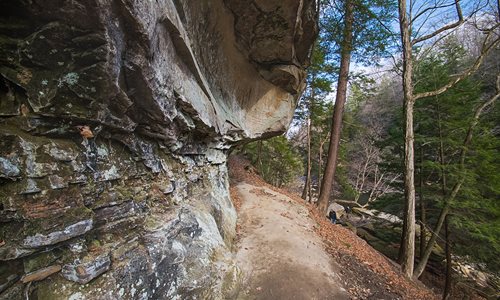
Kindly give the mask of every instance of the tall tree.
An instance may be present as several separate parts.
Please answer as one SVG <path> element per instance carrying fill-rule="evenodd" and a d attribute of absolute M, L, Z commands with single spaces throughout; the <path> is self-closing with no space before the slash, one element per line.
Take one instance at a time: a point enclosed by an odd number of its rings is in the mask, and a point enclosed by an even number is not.
<path fill-rule="evenodd" d="M 402 80 L 403 78 L 405 146 L 404 166 L 405 206 L 403 220 L 403 229 L 400 248 L 400 261 L 403 272 L 408 279 L 415 275 L 420 275 L 422 270 L 421 265 L 426 261 L 421 259 L 418 270 L 414 275 L 415 239 L 415 194 L 414 171 L 414 143 L 413 110 L 415 101 L 422 98 L 430 97 L 442 94 L 459 82 L 470 76 L 478 69 L 487 53 L 499 42 L 498 36 L 491 35 L 499 25 L 482 29 L 487 33 L 479 55 L 471 66 L 452 78 L 445 84 L 433 90 L 415 94 L 413 90 L 414 86 L 413 77 L 413 49 L 419 44 L 430 40 L 439 41 L 445 35 L 464 24 L 466 20 L 463 15 L 460 0 L 454 0 L 450 3 L 432 3 L 420 6 L 419 10 L 413 13 L 415 2 L 410 0 L 410 7 L 407 6 L 407 0 L 398 0 L 400 33 L 402 49 L 403 63 Z M 441 8 L 447 8 L 451 6 L 455 7 L 456 20 L 428 33 L 422 33 L 424 28 L 430 28 L 428 23 L 426 27 L 425 21 L 419 22 L 419 18 L 427 19 Z M 431 238 L 427 246 L 432 248 L 435 241 Z M 478 12 L 474 9 L 470 15 L 474 15 Z M 444 221 L 444 215 L 442 219 L 441 226 Z M 428 251 L 424 251 L 424 257 Z"/>
<path fill-rule="evenodd" d="M 354 10 L 353 0 L 346 0 L 344 4 L 345 17 L 341 51 L 340 67 L 337 85 L 336 95 L 332 123 L 328 155 L 320 193 L 318 201 L 319 210 L 325 212 L 327 208 L 330 197 L 336 169 L 338 154 L 342 121 L 342 116 L 347 93 L 347 88 L 350 65 L 352 48 L 353 34 Z"/>
<path fill-rule="evenodd" d="M 340 67 L 338 73 L 336 95 L 330 137 L 328 154 L 320 192 L 317 204 L 320 211 L 325 212 L 328 206 L 332 192 L 339 153 L 340 138 L 342 126 L 342 117 L 347 95 L 347 90 L 349 79 L 349 71 L 353 54 L 357 54 L 365 59 L 379 55 L 385 51 L 385 42 L 391 35 L 391 31 L 384 25 L 391 17 L 390 9 L 393 1 L 387 0 L 370 1 L 366 0 L 344 0 L 330 2 L 330 9 L 338 12 L 331 15 L 340 17 L 335 21 L 329 23 L 341 28 L 341 32 L 332 29 L 331 34 L 338 33 L 338 36 L 333 38 L 340 46 L 338 53 L 340 54 Z"/>
<path fill-rule="evenodd" d="M 307 146 L 307 152 L 306 175 L 306 179 L 304 184 L 303 191 L 301 197 L 307 201 L 311 201 L 311 195 L 312 197 L 311 188 L 311 182 L 312 158 L 311 137 L 312 117 L 312 113 L 314 106 L 314 86 L 311 87 L 312 92 L 311 93 L 311 97 L 309 100 L 309 107 L 308 114 L 306 122 Z M 312 79 L 312 84 L 314 84 L 315 79 L 314 73 Z"/>

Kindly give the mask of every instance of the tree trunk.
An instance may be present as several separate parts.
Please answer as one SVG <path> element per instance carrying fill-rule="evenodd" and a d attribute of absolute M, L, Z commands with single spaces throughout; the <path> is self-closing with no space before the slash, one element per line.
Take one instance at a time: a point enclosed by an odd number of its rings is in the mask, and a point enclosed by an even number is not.
<path fill-rule="evenodd" d="M 446 300 L 450 298 L 452 289 L 452 265 L 451 248 L 449 234 L 450 236 L 449 227 L 449 220 L 450 216 L 448 215 L 447 214 L 445 221 L 445 238 L 446 246 L 445 244 L 446 260 L 446 274 L 445 285 L 443 295 L 443 300 Z"/>
<path fill-rule="evenodd" d="M 354 13 L 354 5 L 352 0 L 346 0 L 345 5 L 345 22 L 343 33 L 343 39 L 341 47 L 341 59 L 334 111 L 333 113 L 332 126 L 327 160 L 318 201 L 318 207 L 321 213 L 325 214 L 328 206 L 334 182 L 339 149 L 343 110 L 346 99 L 347 88 L 352 48 Z"/>
<path fill-rule="evenodd" d="M 444 223 L 444 221 L 448 213 L 450 208 L 450 204 L 455 198 L 457 194 L 461 187 L 463 181 L 459 181 L 454 187 L 451 196 L 447 199 L 445 204 L 441 211 L 435 228 L 428 242 L 425 250 L 423 255 L 420 259 L 419 263 L 415 269 L 413 276 L 417 278 L 421 276 L 424 270 L 436 241 Z"/>
<path fill-rule="evenodd" d="M 309 114 L 307 122 L 307 163 L 306 178 L 305 183 L 302 194 L 301 198 L 307 201 L 311 201 L 310 196 L 311 174 L 311 111 L 309 111 Z M 308 198 L 309 195 L 309 200 Z"/>
<path fill-rule="evenodd" d="M 452 269 L 452 264 L 450 243 L 449 234 L 449 220 L 450 216 L 446 214 L 445 221 L 445 239 L 446 267 L 446 271 L 445 286 L 443 294 L 443 300 L 449 299 L 451 292 L 451 285 L 452 277 L 451 279 Z M 447 192 L 447 178 L 445 170 L 445 160 L 444 147 L 441 117 L 439 103 L 437 101 L 438 125 L 440 144 L 439 151 L 441 171 L 441 176 L 442 190 L 443 200 L 447 200 L 445 199 Z"/>
<path fill-rule="evenodd" d="M 311 138 L 312 123 L 314 103 L 315 97 L 315 91 L 314 86 L 316 77 L 314 72 L 312 76 L 310 85 L 311 93 L 309 101 L 308 115 L 307 126 L 307 162 L 306 179 L 301 198 L 309 202 L 312 202 L 311 187 L 311 171 L 312 167 Z"/>
<path fill-rule="evenodd" d="M 323 143 L 324 142 L 320 141 L 319 153 L 318 160 L 318 191 L 322 190 L 321 189 L 321 174 L 323 163 L 322 157 L 323 155 Z"/>
<path fill-rule="evenodd" d="M 404 159 L 405 173 L 404 183 L 405 189 L 405 206 L 403 220 L 403 229 L 400 248 L 400 256 L 399 260 L 405 277 L 411 278 L 413 274 L 415 250 L 415 197 L 414 174 L 414 140 L 413 117 L 413 111 L 415 99 L 413 94 L 412 71 L 413 66 L 412 55 L 412 47 L 410 39 L 409 21 L 406 11 L 406 0 L 399 0 L 399 19 L 403 52 L 403 82 L 404 104 L 405 134 L 405 155 Z"/>
<path fill-rule="evenodd" d="M 441 173 L 442 195 L 444 201 L 447 193 L 447 177 L 445 171 L 445 161 L 444 146 L 443 137 L 442 126 L 440 110 L 439 102 L 436 98 L 437 110 L 438 123 L 439 145 L 439 156 Z"/>
<path fill-rule="evenodd" d="M 420 246 L 419 257 L 422 258 L 426 245 L 426 236 L 427 236 L 425 227 L 426 223 L 425 198 L 424 200 L 423 189 L 423 181 L 424 176 L 423 175 L 423 145 L 421 145 L 420 150 L 420 161 L 419 184 L 419 193 L 420 215 Z"/>

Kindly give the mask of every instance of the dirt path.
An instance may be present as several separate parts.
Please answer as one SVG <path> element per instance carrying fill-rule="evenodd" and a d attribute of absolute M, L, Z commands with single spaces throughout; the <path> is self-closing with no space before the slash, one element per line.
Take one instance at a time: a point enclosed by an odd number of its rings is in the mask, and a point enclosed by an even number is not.
<path fill-rule="evenodd" d="M 349 295 L 340 284 L 339 268 L 325 251 L 321 240 L 313 231 L 314 222 L 309 218 L 307 209 L 286 196 L 273 191 L 265 187 L 258 187 L 245 183 L 241 183 L 236 186 L 243 201 L 239 214 L 240 236 L 236 258 L 244 274 L 244 285 L 237 299 L 350 299 Z"/>

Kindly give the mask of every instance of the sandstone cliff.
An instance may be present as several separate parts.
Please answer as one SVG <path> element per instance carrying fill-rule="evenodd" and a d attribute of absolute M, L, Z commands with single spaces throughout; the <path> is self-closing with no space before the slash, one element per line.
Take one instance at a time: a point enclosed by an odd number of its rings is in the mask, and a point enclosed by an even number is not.
<path fill-rule="evenodd" d="M 230 255 L 231 242 L 234 237 L 236 214 L 228 195 L 226 155 L 231 146 L 242 141 L 282 133 L 288 125 L 302 89 L 311 46 L 317 32 L 314 0 L 201 0 L 197 1 L 177 0 L 61 0 L 35 1 L 3 0 L 0 6 L 0 299 L 120 299 L 223 298 L 238 284 L 238 269 Z"/>

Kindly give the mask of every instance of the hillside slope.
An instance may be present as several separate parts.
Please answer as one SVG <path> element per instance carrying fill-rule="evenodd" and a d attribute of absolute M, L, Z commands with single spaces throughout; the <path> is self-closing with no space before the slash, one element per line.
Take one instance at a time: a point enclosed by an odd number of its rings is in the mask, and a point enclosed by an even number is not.
<path fill-rule="evenodd" d="M 349 230 L 338 225 L 331 224 L 326 218 L 321 217 L 313 206 L 306 204 L 297 196 L 269 185 L 253 172 L 249 163 L 240 157 L 234 155 L 229 161 L 231 185 L 231 195 L 238 212 L 238 225 L 237 260 L 243 271 L 243 287 L 239 292 L 238 299 L 438 299 L 439 297 L 419 283 L 405 280 L 395 264 L 386 258 Z"/>

